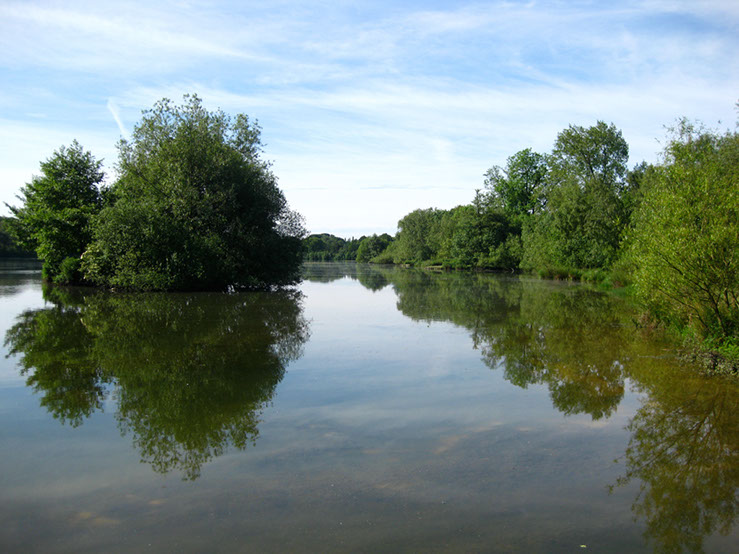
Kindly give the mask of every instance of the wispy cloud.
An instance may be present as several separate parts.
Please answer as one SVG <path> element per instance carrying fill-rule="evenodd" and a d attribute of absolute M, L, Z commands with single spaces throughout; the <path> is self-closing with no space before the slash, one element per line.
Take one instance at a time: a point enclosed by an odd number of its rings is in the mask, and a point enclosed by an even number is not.
<path fill-rule="evenodd" d="M 111 114 L 118 127 L 123 138 L 128 138 L 128 132 L 121 119 L 118 106 L 116 104 L 112 99 L 108 99 L 107 104 L 107 108 Z"/>
<path fill-rule="evenodd" d="M 74 139 L 113 162 L 115 141 L 139 120 L 141 111 L 163 96 L 178 100 L 184 92 L 197 92 L 209 107 L 259 118 L 270 158 L 292 205 L 305 214 L 313 230 L 377 227 L 377 231 L 393 231 L 396 220 L 412 209 L 431 206 L 448 207 L 470 200 L 486 169 L 525 147 L 549 151 L 558 131 L 570 124 L 590 125 L 597 119 L 615 122 L 631 145 L 632 161 L 654 160 L 664 126 L 680 116 L 732 123 L 739 89 L 739 69 L 734 59 L 739 46 L 739 8 L 730 2 L 628 1 L 622 3 L 538 1 L 454 2 L 429 4 L 302 2 L 255 3 L 122 0 L 113 4 L 83 1 L 60 4 L 48 2 L 10 2 L 0 5 L 0 119 L 0 178 L 2 199 L 12 195 L 45 155 Z M 11 139 L 14 132 L 22 137 L 23 151 Z"/>

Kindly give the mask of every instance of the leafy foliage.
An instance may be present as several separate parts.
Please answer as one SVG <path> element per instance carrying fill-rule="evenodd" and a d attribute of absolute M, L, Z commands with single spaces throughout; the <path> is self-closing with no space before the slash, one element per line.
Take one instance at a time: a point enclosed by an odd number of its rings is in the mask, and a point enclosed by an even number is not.
<path fill-rule="evenodd" d="M 530 215 L 540 212 L 544 206 L 544 197 L 545 187 L 548 171 L 547 159 L 544 155 L 534 152 L 530 149 L 525 149 L 508 158 L 506 167 L 494 166 L 485 173 L 485 186 L 496 203 L 500 205 L 506 213 L 517 216 Z"/>
<path fill-rule="evenodd" d="M 631 255 L 636 268 L 635 281 L 638 296 L 656 317 L 696 338 L 720 347 L 739 345 L 739 173 L 739 133 L 718 134 L 681 120 L 665 149 L 663 163 L 645 175 L 643 196 L 636 217 L 631 243 Z"/>
<path fill-rule="evenodd" d="M 393 242 L 393 238 L 389 234 L 385 233 L 381 235 L 372 234 L 372 236 L 363 238 L 360 243 L 357 251 L 356 260 L 358 262 L 368 262 L 379 255 L 387 249 L 389 245 Z"/>
<path fill-rule="evenodd" d="M 4 258 L 17 257 L 35 257 L 35 251 L 22 248 L 18 243 L 11 228 L 16 222 L 14 218 L 4 217 L 0 216 L 0 257 Z"/>
<path fill-rule="evenodd" d="M 184 105 L 178 107 L 165 98 L 146 113 L 134 131 L 130 142 L 123 140 L 119 145 L 119 178 L 111 189 L 111 204 L 101 211 L 95 222 L 93 239 L 83 259 L 83 269 L 87 277 L 98 284 L 140 290 L 179 290 L 248 288 L 287 284 L 297 280 L 302 251 L 300 240 L 304 233 L 300 217 L 289 209 L 268 164 L 261 159 L 260 128 L 241 113 L 234 120 L 221 111 L 207 112 L 198 96 L 186 96 Z"/>
<path fill-rule="evenodd" d="M 22 188 L 19 198 L 24 204 L 20 207 L 8 206 L 15 217 L 10 223 L 10 230 L 21 248 L 33 250 L 44 263 L 44 276 L 51 280 L 66 282 L 80 280 L 80 274 L 70 271 L 74 262 L 67 262 L 61 276 L 62 264 L 66 258 L 79 259 L 91 240 L 91 219 L 101 210 L 103 201 L 101 187 L 104 176 L 101 167 L 102 162 L 95 159 L 90 152 L 85 152 L 80 144 L 75 141 L 68 147 L 63 146 L 48 159 L 40 164 L 42 175 L 36 177 Z"/>
<path fill-rule="evenodd" d="M 538 269 L 555 267 L 576 268 L 597 268 L 610 267 L 618 257 L 621 239 L 628 222 L 628 217 L 623 198 L 628 187 L 627 174 L 628 145 L 614 125 L 600 121 L 590 128 L 571 126 L 559 134 L 549 161 L 551 183 L 546 188 L 545 210 L 528 223 L 524 235 L 523 268 Z"/>
<path fill-rule="evenodd" d="M 440 250 L 441 244 L 441 226 L 445 211 L 436 209 L 418 209 L 406 215 L 398 223 L 398 229 L 393 250 L 396 263 L 417 263 L 433 259 Z"/>
<path fill-rule="evenodd" d="M 312 234 L 303 240 L 304 258 L 308 261 L 355 261 L 360 243 L 366 237 L 354 238 L 348 240 L 326 233 L 321 234 Z"/>

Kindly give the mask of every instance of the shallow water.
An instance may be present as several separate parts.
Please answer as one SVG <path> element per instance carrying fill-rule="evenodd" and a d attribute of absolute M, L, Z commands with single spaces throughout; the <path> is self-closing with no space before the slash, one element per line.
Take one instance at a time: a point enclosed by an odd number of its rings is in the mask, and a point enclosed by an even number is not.
<path fill-rule="evenodd" d="M 87 290 L 43 289 L 37 267 L 5 263 L 0 269 L 0 320 L 5 352 L 0 363 L 0 549 L 4 552 L 62 552 L 407 551 L 564 552 L 739 551 L 737 484 L 739 480 L 739 389 L 728 380 L 703 378 L 677 361 L 672 346 L 638 331 L 626 302 L 576 285 L 509 276 L 425 272 L 358 265 L 308 264 L 298 290 L 276 293 L 212 294 L 116 294 Z"/>

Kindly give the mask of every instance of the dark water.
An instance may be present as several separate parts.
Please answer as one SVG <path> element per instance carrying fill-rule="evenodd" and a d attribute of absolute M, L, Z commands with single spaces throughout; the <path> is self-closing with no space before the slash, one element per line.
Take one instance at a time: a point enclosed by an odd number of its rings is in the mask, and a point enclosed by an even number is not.
<path fill-rule="evenodd" d="M 0 269 L 0 323 L 4 344 L 0 373 L 0 552 L 332 552 L 450 552 L 738 552 L 739 390 L 731 381 L 701 378 L 678 362 L 670 346 L 637 330 L 625 302 L 578 286 L 517 277 L 428 273 L 350 265 L 310 264 L 299 289 L 281 293 L 132 295 L 42 288 L 37 268 L 5 263 Z"/>

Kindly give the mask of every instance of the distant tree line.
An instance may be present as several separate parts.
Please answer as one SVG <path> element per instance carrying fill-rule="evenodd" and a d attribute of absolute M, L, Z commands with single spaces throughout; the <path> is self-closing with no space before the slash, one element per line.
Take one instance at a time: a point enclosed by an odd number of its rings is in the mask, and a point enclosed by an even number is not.
<path fill-rule="evenodd" d="M 350 261 L 365 262 L 376 261 L 377 257 L 385 251 L 393 240 L 393 237 L 386 233 L 379 235 L 364 236 L 347 240 L 327 233 L 313 234 L 303 240 L 304 257 L 306 261 Z"/>

